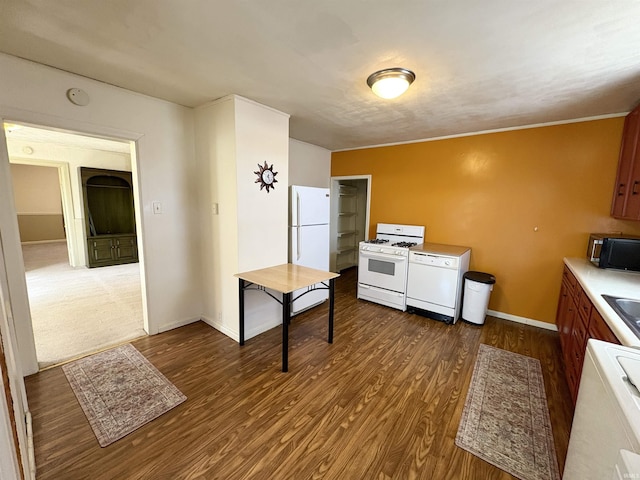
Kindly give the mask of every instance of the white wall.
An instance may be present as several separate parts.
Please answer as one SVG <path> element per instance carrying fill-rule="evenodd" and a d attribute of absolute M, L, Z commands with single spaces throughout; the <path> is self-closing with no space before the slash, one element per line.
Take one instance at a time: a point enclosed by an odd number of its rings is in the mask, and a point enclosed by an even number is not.
<path fill-rule="evenodd" d="M 287 263 L 288 170 L 289 166 L 288 135 L 289 116 L 277 111 L 238 96 L 230 96 L 196 109 L 196 150 L 201 173 L 200 189 L 202 205 L 208 205 L 201 218 L 204 302 L 204 320 L 236 341 L 239 337 L 238 312 L 238 279 L 234 277 L 235 273 Z M 282 311 L 280 305 L 262 292 L 251 291 L 245 295 L 245 338 L 250 338 L 281 323 Z M 275 188 L 269 191 L 261 190 L 255 173 L 265 161 L 277 172 Z M 218 204 L 219 214 L 215 215 L 212 206 Z"/>
<path fill-rule="evenodd" d="M 330 184 L 331 168 L 331 151 L 318 146 L 303 142 L 294 139 L 290 139 L 289 146 L 289 185 L 299 185 L 325 188 L 329 188 Z"/>
<path fill-rule="evenodd" d="M 137 147 L 137 164 L 133 165 L 134 181 L 139 192 L 139 242 L 142 265 L 143 294 L 148 310 L 148 330 L 151 334 L 199 319 L 202 311 L 200 278 L 201 274 L 199 254 L 197 180 L 193 133 L 193 110 L 0 53 L 0 70 L 2 74 L 2 87 L 0 91 L 0 117 L 7 120 L 136 141 Z M 0 233 L 8 237 L 4 246 L 14 310 L 19 353 L 26 375 L 38 371 L 29 315 L 23 266 L 13 202 L 0 205 L 5 215 L 0 216 Z M 83 108 L 67 101 L 66 92 L 71 87 L 83 88 L 88 94 L 92 102 Z M 1 170 L 0 189 L 11 189 L 7 165 Z M 154 216 L 152 210 L 152 201 L 163 202 L 163 214 Z"/>
<path fill-rule="evenodd" d="M 223 322 L 223 308 L 233 315 L 232 306 L 225 307 L 225 302 L 230 303 L 237 286 L 232 274 L 237 273 L 238 243 L 237 191 L 236 168 L 235 102 L 233 97 L 226 97 L 220 100 L 196 109 L 196 153 L 200 175 L 199 190 L 202 208 L 200 225 L 203 297 L 203 319 L 227 335 L 237 338 L 237 329 L 233 326 L 233 318 L 227 320 L 225 313 Z M 213 209 L 216 204 L 217 214 Z"/>

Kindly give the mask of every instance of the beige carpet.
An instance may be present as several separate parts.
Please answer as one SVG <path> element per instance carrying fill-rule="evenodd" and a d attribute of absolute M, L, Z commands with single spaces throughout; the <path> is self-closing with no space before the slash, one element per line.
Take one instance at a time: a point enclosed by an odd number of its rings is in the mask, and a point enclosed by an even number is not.
<path fill-rule="evenodd" d="M 142 327 L 143 323 L 139 263 L 89 269 L 84 267 L 72 268 L 68 263 L 66 242 L 57 243 L 24 245 L 23 250 L 27 284 L 38 363 L 41 368 L 104 349 L 146 334 Z"/>
<path fill-rule="evenodd" d="M 185 396 L 168 380 L 137 350 L 130 343 L 66 364 L 62 368 L 101 446 L 105 447 L 165 413 L 186 400 Z"/>
<path fill-rule="evenodd" d="M 540 362 L 536 359 L 481 344 L 479 350 L 461 421 L 455 442 L 460 447 L 518 478 L 524 480 L 560 480 Z"/>

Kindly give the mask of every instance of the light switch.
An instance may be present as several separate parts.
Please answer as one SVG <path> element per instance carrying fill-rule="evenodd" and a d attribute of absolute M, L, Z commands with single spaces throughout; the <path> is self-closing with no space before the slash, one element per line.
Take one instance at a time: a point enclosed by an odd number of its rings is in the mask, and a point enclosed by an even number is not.
<path fill-rule="evenodd" d="M 154 214 L 162 214 L 162 203 L 158 201 L 152 203 L 153 211 Z"/>

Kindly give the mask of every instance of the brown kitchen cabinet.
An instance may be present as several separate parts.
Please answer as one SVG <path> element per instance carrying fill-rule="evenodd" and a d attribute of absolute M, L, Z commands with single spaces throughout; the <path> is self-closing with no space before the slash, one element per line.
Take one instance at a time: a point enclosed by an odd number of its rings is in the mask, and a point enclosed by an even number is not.
<path fill-rule="evenodd" d="M 640 104 L 633 111 L 628 114 L 625 120 L 621 145 L 618 168 L 611 210 L 611 216 L 622 219 L 633 220 L 640 220 Z"/>
<path fill-rule="evenodd" d="M 592 338 L 618 344 L 620 343 L 578 282 L 570 270 L 565 265 L 564 269 L 556 321 L 559 333 L 567 381 L 574 404 L 576 401 L 587 341 Z"/>

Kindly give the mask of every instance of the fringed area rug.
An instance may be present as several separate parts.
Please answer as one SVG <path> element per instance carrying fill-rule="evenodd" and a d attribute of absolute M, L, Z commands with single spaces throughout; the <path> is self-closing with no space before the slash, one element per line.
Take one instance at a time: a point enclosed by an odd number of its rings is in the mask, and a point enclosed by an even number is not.
<path fill-rule="evenodd" d="M 129 343 L 121 346 L 74 361 L 62 367 L 65 374 L 101 446 L 105 447 L 161 415 L 186 400 L 185 396 L 154 367 L 143 355 Z"/>
<path fill-rule="evenodd" d="M 522 480 L 560 480 L 540 362 L 536 359 L 481 344 L 479 349 L 467 398 L 455 442 L 458 446 Z"/>

